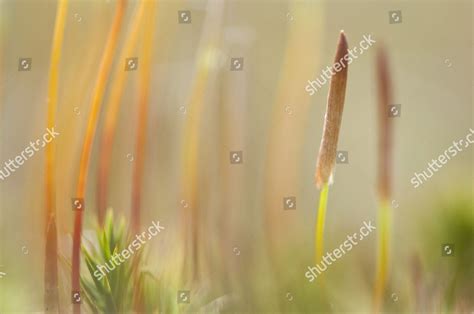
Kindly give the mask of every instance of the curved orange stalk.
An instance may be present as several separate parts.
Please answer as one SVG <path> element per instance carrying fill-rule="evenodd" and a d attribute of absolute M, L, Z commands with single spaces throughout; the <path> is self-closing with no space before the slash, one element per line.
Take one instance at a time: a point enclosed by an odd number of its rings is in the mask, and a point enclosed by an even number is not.
<path fill-rule="evenodd" d="M 134 18 L 132 26 L 123 48 L 119 57 L 119 62 L 117 66 L 117 72 L 111 84 L 109 100 L 106 105 L 106 110 L 104 126 L 102 133 L 99 158 L 98 175 L 98 179 L 97 183 L 98 193 L 97 199 L 98 207 L 99 224 L 102 226 L 104 221 L 107 199 L 108 177 L 110 169 L 110 163 L 115 132 L 117 125 L 118 114 L 120 106 L 120 102 L 127 74 L 124 70 L 124 66 L 123 61 L 132 54 L 138 38 L 139 29 L 146 6 L 147 1 L 142 1 L 139 5 L 138 10 Z M 147 70 L 143 66 L 139 65 L 139 71 Z"/>
<path fill-rule="evenodd" d="M 140 224 L 141 216 L 140 205 L 141 207 L 141 185 L 143 176 L 146 136 L 149 90 L 150 84 L 151 62 L 153 46 L 153 36 L 155 32 L 155 3 L 153 0 L 147 9 L 150 12 L 146 21 L 145 32 L 145 36 L 142 48 L 142 53 L 140 73 L 140 81 L 138 105 L 138 117 L 135 152 L 135 161 L 132 182 L 132 197 L 131 224 L 133 233 L 138 233 Z"/>
<path fill-rule="evenodd" d="M 45 192 L 46 226 L 45 263 L 44 286 L 45 290 L 44 298 L 45 312 L 50 313 L 58 313 L 59 309 L 58 284 L 57 253 L 57 237 L 55 195 L 55 144 L 53 140 L 46 146 L 45 177 Z M 55 127 L 55 118 L 57 107 L 57 102 L 59 67 L 61 56 L 61 50 L 63 42 L 68 0 L 63 0 L 58 3 L 57 8 L 50 63 L 47 108 L 47 126 L 50 130 Z"/>
<path fill-rule="evenodd" d="M 89 117 L 81 156 L 78 180 L 76 194 L 76 198 L 84 198 L 86 186 L 86 182 L 92 144 L 97 124 L 98 115 L 100 111 L 100 107 L 105 89 L 107 79 L 109 75 L 115 49 L 117 45 L 119 32 L 124 15 L 126 0 L 120 0 L 117 4 L 113 23 L 109 33 L 108 38 L 102 58 L 94 91 L 91 103 L 91 110 Z M 75 211 L 72 256 L 72 292 L 80 292 L 80 252 L 82 228 L 83 209 Z M 80 313 L 80 304 L 74 304 L 74 313 Z"/>
<path fill-rule="evenodd" d="M 145 32 L 145 36 L 142 47 L 142 51 L 139 88 L 138 105 L 138 117 L 135 152 L 135 161 L 132 180 L 132 199 L 131 222 L 132 234 L 138 234 L 139 230 L 141 215 L 141 191 L 144 165 L 148 106 L 151 67 L 152 68 L 151 62 L 153 46 L 153 36 L 155 32 L 155 2 L 151 1 L 147 10 L 150 13 L 146 17 Z M 144 292 L 142 288 L 139 273 L 135 273 L 135 284 L 137 288 L 134 297 L 134 302 L 135 312 L 140 313 L 144 312 Z"/>

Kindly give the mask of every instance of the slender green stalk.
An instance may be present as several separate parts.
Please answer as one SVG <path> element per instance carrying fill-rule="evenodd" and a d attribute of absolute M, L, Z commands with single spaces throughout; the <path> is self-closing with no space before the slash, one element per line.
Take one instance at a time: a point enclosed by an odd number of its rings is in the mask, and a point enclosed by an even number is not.
<path fill-rule="evenodd" d="M 315 262 L 316 264 L 320 262 L 322 258 L 324 247 L 324 231 L 326 212 L 329 187 L 329 186 L 326 182 L 323 186 L 320 193 L 319 205 L 315 231 Z"/>
<path fill-rule="evenodd" d="M 387 280 L 389 256 L 390 256 L 389 247 L 391 228 L 391 215 L 392 217 L 391 208 L 389 202 L 385 201 L 381 201 L 379 206 L 378 221 L 379 230 L 380 230 L 378 237 L 377 269 L 377 276 L 375 290 L 375 306 L 376 312 L 379 312 L 383 302 L 382 301 L 385 288 Z"/>

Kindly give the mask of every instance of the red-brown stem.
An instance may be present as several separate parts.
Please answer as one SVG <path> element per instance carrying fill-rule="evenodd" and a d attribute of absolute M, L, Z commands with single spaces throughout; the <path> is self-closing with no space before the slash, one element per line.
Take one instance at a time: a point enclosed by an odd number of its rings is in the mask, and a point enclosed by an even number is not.
<path fill-rule="evenodd" d="M 378 227 L 379 239 L 377 258 L 377 267 L 374 291 L 374 313 L 378 313 L 383 309 L 385 292 L 389 274 L 388 266 L 390 257 L 389 245 L 390 246 L 391 209 L 389 205 L 391 196 L 391 169 L 392 147 L 392 120 L 389 116 L 388 110 L 392 95 L 390 76 L 387 59 L 385 52 L 382 48 L 378 50 L 376 71 L 378 95 L 378 128 L 379 132 L 378 155 L 378 188 L 380 207 L 378 215 L 379 223 Z"/>
<path fill-rule="evenodd" d="M 123 71 L 123 64 L 120 62 L 110 88 L 109 98 L 105 107 L 106 109 L 104 125 L 100 142 L 100 148 L 97 187 L 98 191 L 97 199 L 98 205 L 99 226 L 103 226 L 108 196 L 108 186 L 112 152 L 115 134 L 117 127 L 119 112 L 120 110 L 121 98 L 127 77 L 129 72 Z M 137 40 L 141 23 L 143 16 L 148 4 L 155 2 L 153 1 L 143 1 L 138 4 L 137 12 L 134 15 L 130 29 L 120 54 L 119 60 L 123 61 L 132 54 Z M 143 65 L 139 65 L 138 71 L 146 70 Z"/>
<path fill-rule="evenodd" d="M 390 173 L 392 153 L 392 120 L 388 114 L 388 110 L 392 95 L 390 76 L 387 63 L 387 58 L 384 50 L 382 47 L 379 51 L 377 58 L 377 70 L 378 92 L 378 115 L 379 143 L 378 148 L 379 152 L 378 165 L 378 187 L 379 197 L 381 201 L 385 201 L 389 200 L 391 187 L 390 181 L 391 177 Z"/>
<path fill-rule="evenodd" d="M 59 311 L 58 279 L 57 258 L 58 255 L 57 250 L 57 235 L 56 220 L 54 215 L 48 215 L 48 220 L 46 228 L 46 235 L 45 258 L 45 275 L 44 279 L 45 285 L 45 313 L 58 313 Z"/>
<path fill-rule="evenodd" d="M 343 31 L 341 31 L 337 46 L 334 64 L 339 63 L 344 68 L 331 77 L 327 101 L 327 105 L 322 138 L 317 162 L 315 178 L 317 187 L 320 188 L 329 183 L 331 178 L 335 162 L 337 146 L 343 111 L 348 70 L 348 64 L 344 57 L 348 52 L 348 46 L 346 38 Z"/>
<path fill-rule="evenodd" d="M 91 108 L 81 156 L 78 180 L 77 185 L 76 198 L 84 198 L 88 171 L 93 140 L 95 135 L 96 127 L 106 83 L 109 74 L 113 59 L 113 55 L 117 45 L 119 32 L 122 22 L 125 10 L 126 0 L 120 0 L 116 6 L 116 10 L 112 26 L 109 33 L 108 38 L 99 68 L 97 80 L 93 94 Z M 83 212 L 85 209 L 85 203 L 82 209 L 75 211 L 72 256 L 72 292 L 80 292 L 80 257 L 83 217 Z M 74 314 L 81 313 L 81 308 L 79 303 L 74 303 L 73 308 Z"/>
<path fill-rule="evenodd" d="M 113 137 L 109 133 L 111 132 L 104 131 L 101 142 L 98 168 L 97 191 L 97 200 L 98 220 L 99 226 L 103 227 L 106 213 L 108 190 L 108 175 L 110 171 L 110 159 L 104 157 L 111 154 L 112 149 Z"/>

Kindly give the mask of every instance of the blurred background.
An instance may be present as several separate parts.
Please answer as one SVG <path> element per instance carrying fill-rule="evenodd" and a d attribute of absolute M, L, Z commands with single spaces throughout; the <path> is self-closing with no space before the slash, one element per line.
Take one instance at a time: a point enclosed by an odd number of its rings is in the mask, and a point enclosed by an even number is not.
<path fill-rule="evenodd" d="M 371 312 L 377 237 L 372 234 L 326 271 L 324 292 L 304 277 L 307 267 L 314 264 L 314 228 L 319 197 L 313 178 L 321 137 L 329 83 L 311 97 L 304 89 L 308 80 L 313 80 L 332 64 L 339 31 L 344 30 L 350 47 L 358 46 L 364 35 L 371 35 L 377 42 L 350 65 L 338 150 L 348 151 L 349 163 L 337 165 L 329 196 L 325 235 L 327 249 L 331 251 L 368 221 L 377 221 L 376 169 L 377 142 L 375 57 L 378 47 L 385 46 L 392 76 L 394 104 L 401 104 L 401 116 L 394 119 L 393 219 L 389 281 L 384 310 L 396 312 L 473 312 L 473 152 L 471 146 L 462 151 L 416 190 L 410 182 L 415 172 L 421 172 L 455 141 L 465 137 L 473 126 L 473 64 L 472 1 L 178 1 L 157 1 L 154 27 L 152 31 L 141 24 L 131 57 L 139 59 L 135 71 L 124 71 L 125 61 L 120 58 L 141 1 L 128 1 L 100 111 L 92 149 L 85 197 L 84 238 L 97 229 L 97 183 L 102 134 L 114 77 L 125 75 L 112 151 L 106 205 L 130 222 L 133 172 L 138 158 L 135 147 L 138 130 L 145 130 L 146 138 L 142 154 L 143 176 L 141 182 L 141 231 L 158 219 L 167 230 L 146 244 L 147 257 L 143 264 L 163 282 L 169 282 L 168 304 L 160 307 L 168 312 L 246 312 L 250 313 L 329 312 Z M 70 264 L 74 213 L 70 204 L 75 195 L 79 163 L 99 67 L 117 2 L 104 0 L 69 1 L 60 63 L 56 122 L 56 202 L 58 237 L 60 305 L 63 312 L 70 312 Z M 57 1 L 1 0 L 0 5 L 0 163 L 8 161 L 45 133 L 50 59 Z M 0 184 L 0 273 L 0 313 L 43 313 L 45 225 L 44 193 L 45 153 L 43 148 Z M 138 117 L 144 35 L 153 31 L 146 125 Z M 176 304 L 177 290 L 190 290 L 191 304 Z M 19 58 L 31 58 L 31 71 L 19 71 Z M 443 244 L 454 244 L 454 256 L 442 256 Z M 284 199 L 294 197 L 295 210 L 285 209 Z M 176 265 L 192 264 L 193 278 Z M 400 22 L 391 21 L 389 11 L 400 11 Z M 233 163 L 232 152 L 240 152 L 241 162 Z M 241 69 L 233 68 L 233 58 L 239 58 Z M 191 22 L 183 21 L 179 11 L 185 11 Z"/>

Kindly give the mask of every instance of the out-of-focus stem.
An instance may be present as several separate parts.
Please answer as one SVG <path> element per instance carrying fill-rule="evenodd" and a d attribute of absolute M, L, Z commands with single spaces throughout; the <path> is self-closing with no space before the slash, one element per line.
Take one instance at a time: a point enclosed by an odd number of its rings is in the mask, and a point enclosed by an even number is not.
<path fill-rule="evenodd" d="M 45 313 L 59 313 L 58 283 L 57 254 L 57 239 L 55 191 L 55 144 L 53 140 L 46 146 L 45 179 L 45 195 L 46 225 L 45 236 L 46 234 L 45 252 L 44 297 Z M 57 107 L 57 102 L 59 69 L 64 33 L 68 1 L 62 0 L 58 4 L 57 9 L 50 62 L 47 108 L 47 127 L 51 129 L 55 127 L 55 119 Z"/>
<path fill-rule="evenodd" d="M 98 176 L 97 186 L 98 190 L 97 200 L 98 204 L 98 213 L 99 223 L 102 227 L 105 215 L 108 193 L 108 183 L 110 168 L 112 151 L 115 133 L 117 126 L 118 115 L 125 82 L 129 72 L 124 71 L 124 61 L 132 54 L 137 42 L 139 30 L 148 1 L 141 1 L 133 18 L 132 25 L 120 54 L 118 63 L 116 73 L 111 84 L 109 100 L 106 105 L 106 110 L 104 126 L 101 137 L 101 141 L 99 157 Z M 143 65 L 139 65 L 138 71 L 147 71 Z"/>
<path fill-rule="evenodd" d="M 392 166 L 391 162 L 392 154 L 392 120 L 388 115 L 388 107 L 392 98 L 392 90 L 387 59 L 384 51 L 382 48 L 378 50 L 377 61 L 377 79 L 378 101 L 377 107 L 378 115 L 379 144 L 378 147 L 378 190 L 379 200 L 378 223 L 379 227 L 377 261 L 377 271 L 375 280 L 374 295 L 374 311 L 377 313 L 383 310 L 383 301 L 389 273 L 389 255 L 390 243 L 391 213 L 392 209 L 390 205 L 391 193 L 391 178 Z"/>
<path fill-rule="evenodd" d="M 375 313 L 379 313 L 383 306 L 383 300 L 388 272 L 389 252 L 391 220 L 391 208 L 388 201 L 381 201 L 379 206 L 378 219 L 379 232 L 378 239 L 377 264 L 377 268 L 374 296 L 374 309 Z"/>
<path fill-rule="evenodd" d="M 284 52 L 277 82 L 274 89 L 266 92 L 274 98 L 268 122 L 268 135 L 265 144 L 260 147 L 265 148 L 264 173 L 264 186 L 263 193 L 265 247 L 269 256 L 269 260 L 273 267 L 279 265 L 282 243 L 288 239 L 284 235 L 289 226 L 297 223 L 295 218 L 284 215 L 276 208 L 281 208 L 281 199 L 284 195 L 297 194 L 295 189 L 298 185 L 303 164 L 301 158 L 305 145 L 305 133 L 308 123 L 314 123 L 308 114 L 315 102 L 304 90 L 302 83 L 313 77 L 319 67 L 322 44 L 322 35 L 324 27 L 324 7 L 321 1 L 304 2 L 300 1 L 289 1 L 287 17 L 287 35 L 285 39 Z M 249 75 L 250 86 L 257 83 L 256 77 Z M 282 164 L 289 171 L 281 171 Z"/>
<path fill-rule="evenodd" d="M 148 13 L 145 23 L 145 34 L 142 47 L 142 52 L 139 82 L 138 109 L 138 118 L 135 149 L 135 160 L 132 179 L 131 229 L 133 234 L 138 234 L 141 220 L 141 195 L 145 155 L 145 151 L 147 124 L 147 120 L 150 80 L 152 66 L 151 61 L 153 53 L 153 36 L 155 33 L 155 14 L 156 10 L 155 1 L 150 1 L 147 9 Z M 144 311 L 144 294 L 141 284 L 144 284 L 144 278 L 141 283 L 139 274 L 135 272 L 135 282 L 138 286 L 138 290 L 134 302 L 135 312 L 140 313 Z"/>
<path fill-rule="evenodd" d="M 200 266 L 199 262 L 199 230 L 200 220 L 198 198 L 198 165 L 199 139 L 202 113 L 205 103 L 205 93 L 211 70 L 218 60 L 217 50 L 222 17 L 223 2 L 213 0 L 208 2 L 208 12 L 203 30 L 197 57 L 197 67 L 190 95 L 187 102 L 189 106 L 186 124 L 183 135 L 183 146 L 182 153 L 183 157 L 182 174 L 183 194 L 186 201 L 190 205 L 185 213 L 183 213 L 183 223 L 185 230 L 184 236 L 186 257 L 184 258 L 190 263 L 183 266 L 186 273 L 189 264 L 192 279 L 198 279 Z"/>
<path fill-rule="evenodd" d="M 98 73 L 98 75 L 92 98 L 90 112 L 81 155 L 78 179 L 76 190 L 76 198 L 84 198 L 92 144 L 94 138 L 102 100 L 104 93 L 107 79 L 109 75 L 113 59 L 113 55 L 117 45 L 119 32 L 123 19 L 126 4 L 126 0 L 119 0 L 116 5 L 116 10 L 112 26 L 109 33 L 107 42 L 104 51 Z M 85 208 L 75 211 L 72 256 L 72 292 L 80 292 L 80 255 L 82 228 L 83 212 Z M 74 313 L 80 313 L 80 303 L 75 303 L 73 307 Z"/>
<path fill-rule="evenodd" d="M 149 93 L 151 70 L 152 66 L 151 62 L 153 51 L 153 36 L 155 33 L 155 12 L 156 10 L 155 1 L 151 1 L 147 9 L 149 13 L 146 20 L 145 29 L 145 35 L 142 48 L 138 103 L 138 118 L 135 151 L 135 160 L 132 181 L 132 204 L 131 219 L 132 233 L 138 233 L 140 224 L 141 212 L 140 208 L 141 202 L 141 195 L 143 171 L 144 167 L 147 123 Z"/>

